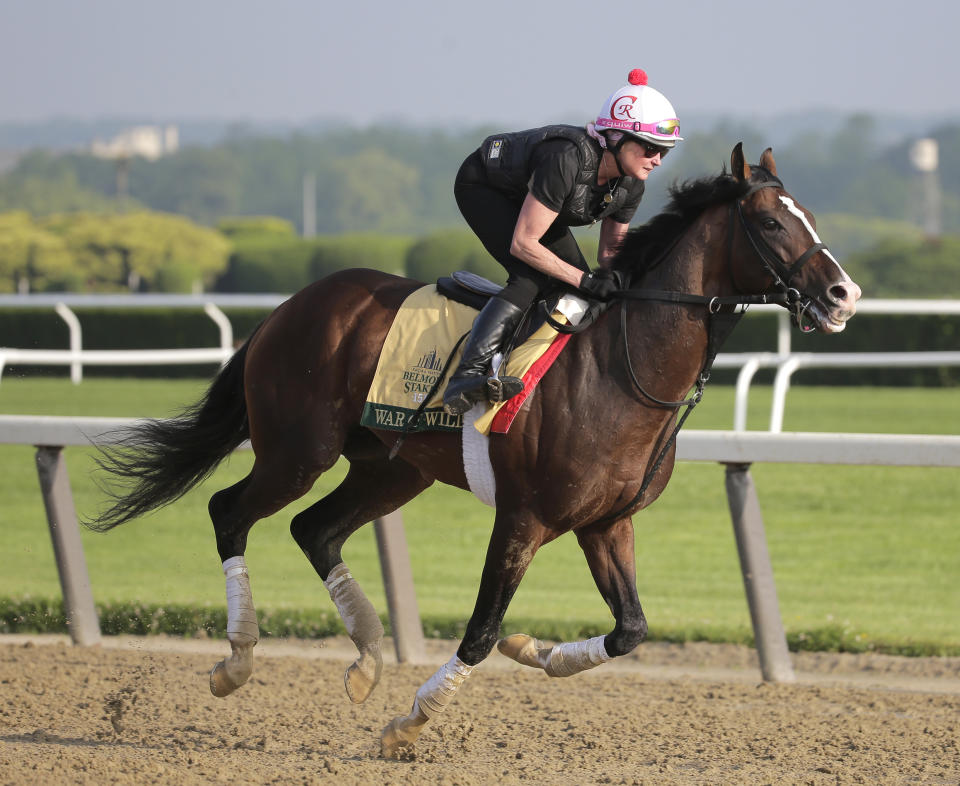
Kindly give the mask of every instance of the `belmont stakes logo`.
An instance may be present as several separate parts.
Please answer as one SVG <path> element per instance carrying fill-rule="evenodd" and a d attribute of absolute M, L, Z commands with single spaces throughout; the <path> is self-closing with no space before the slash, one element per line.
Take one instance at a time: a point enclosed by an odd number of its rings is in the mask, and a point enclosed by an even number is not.
<path fill-rule="evenodd" d="M 411 426 L 410 421 L 437 384 L 443 367 L 444 359 L 435 348 L 420 356 L 416 362 L 405 367 L 401 366 L 382 373 L 389 374 L 389 380 L 385 379 L 382 394 L 366 402 L 360 425 L 393 430 L 458 430 L 462 425 L 462 415 L 453 416 L 444 412 L 441 406 L 424 408 L 415 424 Z"/>
<path fill-rule="evenodd" d="M 436 348 L 424 355 L 413 365 L 402 373 L 403 393 L 410 396 L 410 400 L 417 406 L 421 404 L 437 382 L 443 363 L 437 352 Z"/>

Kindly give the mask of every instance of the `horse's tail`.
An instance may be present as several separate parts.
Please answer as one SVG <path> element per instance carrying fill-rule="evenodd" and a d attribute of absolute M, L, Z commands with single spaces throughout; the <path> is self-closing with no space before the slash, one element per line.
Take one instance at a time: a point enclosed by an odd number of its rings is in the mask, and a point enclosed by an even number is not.
<path fill-rule="evenodd" d="M 116 444 L 102 451 L 97 464 L 111 476 L 98 483 L 114 502 L 94 520 L 84 522 L 87 527 L 97 531 L 106 531 L 158 508 L 174 502 L 211 474 L 224 458 L 250 436 L 244 392 L 244 369 L 249 339 L 232 357 L 212 383 L 203 398 L 175 418 L 167 420 L 147 420 L 128 430 Z"/>

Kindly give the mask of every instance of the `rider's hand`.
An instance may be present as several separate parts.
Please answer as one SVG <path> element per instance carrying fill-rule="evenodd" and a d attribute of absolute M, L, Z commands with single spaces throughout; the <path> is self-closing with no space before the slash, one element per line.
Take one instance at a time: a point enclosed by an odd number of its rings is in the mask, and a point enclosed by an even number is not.
<path fill-rule="evenodd" d="M 622 288 L 619 278 L 614 271 L 602 268 L 601 269 L 583 274 L 578 287 L 581 291 L 593 298 L 605 301 L 615 292 Z"/>

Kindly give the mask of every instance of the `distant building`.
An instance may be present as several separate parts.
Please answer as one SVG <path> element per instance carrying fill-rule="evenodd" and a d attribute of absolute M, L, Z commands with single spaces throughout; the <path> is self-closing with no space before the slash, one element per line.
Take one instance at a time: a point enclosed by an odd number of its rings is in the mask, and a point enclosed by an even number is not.
<path fill-rule="evenodd" d="M 179 149 L 179 140 L 178 127 L 174 125 L 166 126 L 142 126 L 132 127 L 121 132 L 109 140 L 95 139 L 90 148 L 92 155 L 102 158 L 121 159 L 139 156 L 152 161 L 175 152 Z"/>

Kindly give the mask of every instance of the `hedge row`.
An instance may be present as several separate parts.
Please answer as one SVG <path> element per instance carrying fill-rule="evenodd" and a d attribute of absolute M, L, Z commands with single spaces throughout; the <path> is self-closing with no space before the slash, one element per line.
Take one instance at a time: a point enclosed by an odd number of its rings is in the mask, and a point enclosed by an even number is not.
<path fill-rule="evenodd" d="M 142 603 L 102 603 L 95 605 L 103 635 L 128 635 L 141 636 L 161 634 L 194 638 L 225 638 L 226 609 L 218 607 L 161 606 Z M 960 648 L 925 642 L 891 643 L 870 640 L 848 628 L 836 625 L 808 630 L 787 632 L 787 640 L 790 651 L 873 652 L 906 656 L 960 656 Z M 281 610 L 257 609 L 261 637 L 316 639 L 345 634 L 343 623 L 335 613 L 316 610 Z M 0 633 L 60 634 L 69 632 L 62 600 L 44 600 L 0 598 Z M 578 640 L 605 634 L 603 627 L 569 621 L 517 620 L 504 626 L 503 635 L 536 628 L 544 639 L 559 641 Z M 691 627 L 652 632 L 648 640 L 674 642 L 703 641 L 754 646 L 754 639 L 747 629 L 740 634 Z M 430 638 L 459 639 L 464 635 L 465 620 L 424 618 L 422 624 L 425 635 Z M 382 619 L 385 629 L 390 634 L 389 619 Z"/>
<path fill-rule="evenodd" d="M 216 346 L 220 336 L 215 324 L 198 309 L 78 309 L 85 349 L 170 348 Z M 960 344 L 960 316 L 890 316 L 870 314 L 856 316 L 843 333 L 834 335 L 792 333 L 792 350 L 802 352 L 955 351 Z M 809 369 L 798 372 L 797 379 L 808 384 L 906 386 L 948 386 L 960 383 L 960 367 L 916 369 Z M 67 327 L 51 309 L 0 309 L 0 346 L 27 348 L 65 348 L 69 345 Z M 776 318 L 772 315 L 746 317 L 722 349 L 726 352 L 774 351 L 776 347 Z M 83 372 L 92 376 L 181 377 L 209 377 L 216 369 L 215 365 L 149 367 L 89 367 Z M 229 309 L 226 313 L 232 322 L 236 341 L 246 338 L 269 312 L 255 309 Z M 60 366 L 40 369 L 16 368 L 15 372 L 65 375 L 68 371 Z M 725 384 L 733 382 L 736 371 L 716 370 L 713 379 Z M 772 379 L 773 370 L 760 371 L 756 379 L 762 383 Z"/>
<path fill-rule="evenodd" d="M 295 292 L 310 283 L 336 271 L 352 267 L 365 267 L 401 275 L 405 272 L 406 254 L 413 243 L 412 239 L 404 236 L 372 235 L 341 235 L 302 239 L 295 236 L 264 235 L 238 235 L 233 238 L 234 250 L 229 259 L 226 272 L 216 283 L 215 290 L 223 292 Z"/>

